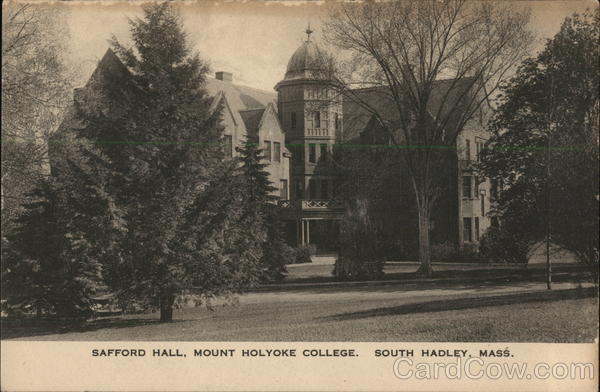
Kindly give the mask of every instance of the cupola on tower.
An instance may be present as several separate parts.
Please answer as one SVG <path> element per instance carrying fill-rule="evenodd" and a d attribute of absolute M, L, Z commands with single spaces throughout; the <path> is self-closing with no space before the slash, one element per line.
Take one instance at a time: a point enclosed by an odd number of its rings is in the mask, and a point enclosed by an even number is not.
<path fill-rule="evenodd" d="M 292 153 L 291 176 L 292 199 L 332 199 L 335 195 L 335 185 L 330 166 L 327 162 L 336 139 L 336 134 L 340 132 L 342 121 L 342 101 L 327 84 L 323 77 L 328 58 L 327 54 L 321 50 L 311 36 L 313 32 L 309 26 L 306 31 L 306 39 L 289 59 L 284 79 L 275 86 L 278 96 L 278 110 L 282 127 L 286 134 L 286 144 Z"/>

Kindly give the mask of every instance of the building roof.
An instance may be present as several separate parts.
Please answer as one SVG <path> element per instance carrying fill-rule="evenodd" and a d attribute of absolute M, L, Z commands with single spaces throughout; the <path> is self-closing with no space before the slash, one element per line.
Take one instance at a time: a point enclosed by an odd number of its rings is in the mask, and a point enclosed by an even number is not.
<path fill-rule="evenodd" d="M 247 131 L 249 135 L 254 135 L 258 132 L 264 113 L 266 109 L 262 108 L 260 109 L 256 109 L 241 111 L 239 113 L 243 121 Z"/>
<path fill-rule="evenodd" d="M 205 85 L 206 90 L 210 96 L 216 97 L 221 94 L 225 96 L 232 111 L 248 110 L 264 108 L 270 103 L 276 104 L 277 97 L 276 93 L 234 84 L 230 82 L 223 81 L 212 78 L 207 78 Z M 116 76 L 124 82 L 131 79 L 131 75 L 128 69 L 110 48 L 108 48 L 86 85 L 86 87 L 96 84 L 105 84 L 108 76 L 112 78 Z"/>
<path fill-rule="evenodd" d="M 235 124 L 247 129 L 249 133 L 257 130 L 264 112 L 270 106 L 276 115 L 277 95 L 274 91 L 270 92 L 249 87 L 237 85 L 227 81 L 218 80 L 213 78 L 207 78 L 204 86 L 209 96 L 213 97 L 211 111 L 215 110 L 222 102 L 225 108 L 232 116 Z M 118 88 L 126 93 L 131 87 L 135 88 L 131 72 L 109 47 L 84 87 L 75 89 L 74 100 L 81 102 L 88 102 L 90 107 L 103 107 L 98 103 L 99 96 L 95 92 L 99 89 L 105 89 L 116 84 L 121 87 L 127 86 L 129 88 Z M 61 134 L 72 128 L 80 128 L 82 125 L 75 115 L 72 105 L 66 112 L 59 130 Z M 245 113 L 242 119 L 241 112 L 255 111 L 255 118 L 249 119 L 250 113 Z M 112 88 L 113 93 L 117 92 Z"/>
<path fill-rule="evenodd" d="M 236 123 L 241 124 L 247 129 L 249 135 L 256 131 L 263 113 L 270 104 L 276 108 L 277 94 L 249 87 L 237 85 L 230 82 L 208 78 L 205 86 L 209 95 L 216 97 L 213 102 L 217 103 L 223 100 Z"/>
<path fill-rule="evenodd" d="M 372 88 L 358 89 L 352 91 L 352 94 L 344 97 L 343 104 L 343 133 L 340 137 L 341 142 L 348 143 L 357 142 L 373 116 L 373 110 L 390 120 L 397 116 L 394 115 L 395 102 L 389 95 L 389 90 L 384 87 L 376 87 Z M 370 111 L 368 107 L 374 108 Z"/>
<path fill-rule="evenodd" d="M 307 40 L 299 47 L 297 49 L 291 57 L 288 63 L 284 80 L 301 79 L 310 78 L 311 71 L 319 69 L 319 64 L 325 56 L 325 52 L 321 51 L 317 44 L 313 41 Z"/>
<path fill-rule="evenodd" d="M 339 139 L 346 143 L 358 141 L 360 135 L 365 129 L 372 118 L 374 109 L 386 122 L 392 123 L 399 122 L 399 114 L 396 102 L 391 95 L 390 89 L 385 86 L 374 87 L 352 90 L 352 93 L 344 96 L 343 106 L 344 122 L 343 133 Z M 433 83 L 433 91 L 430 97 L 428 111 L 434 118 L 440 110 L 440 118 L 446 117 L 457 101 L 464 101 L 463 94 L 471 87 L 474 78 L 464 78 L 459 80 L 451 79 L 440 80 Z M 442 107 L 440 106 L 445 102 L 447 103 Z M 461 108 L 461 104 L 456 107 Z M 455 120 L 452 115 L 451 120 Z"/>
<path fill-rule="evenodd" d="M 270 102 L 276 105 L 277 100 L 277 96 L 275 92 L 270 92 L 253 88 L 211 78 L 208 78 L 205 86 L 210 96 L 216 96 L 219 92 L 223 92 L 227 99 L 230 106 L 233 111 L 260 109 L 264 109 Z"/>
<path fill-rule="evenodd" d="M 118 78 L 120 83 L 131 79 L 131 74 L 129 70 L 116 55 L 113 50 L 109 48 L 102 57 L 87 83 L 86 86 L 90 86 L 95 83 L 106 84 L 108 78 L 115 79 L 113 78 Z"/>

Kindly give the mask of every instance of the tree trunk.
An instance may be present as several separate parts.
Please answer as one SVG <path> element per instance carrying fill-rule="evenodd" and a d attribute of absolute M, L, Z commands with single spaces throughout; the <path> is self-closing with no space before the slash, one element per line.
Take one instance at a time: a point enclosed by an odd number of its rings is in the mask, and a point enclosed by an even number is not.
<path fill-rule="evenodd" d="M 160 305 L 160 322 L 171 322 L 173 314 L 173 306 L 175 298 L 174 294 L 165 294 L 160 297 L 159 301 Z"/>
<path fill-rule="evenodd" d="M 427 277 L 431 276 L 433 272 L 430 257 L 430 239 L 429 234 L 430 222 L 428 210 L 419 205 L 418 210 L 419 248 L 419 257 L 420 265 L 417 273 Z"/>

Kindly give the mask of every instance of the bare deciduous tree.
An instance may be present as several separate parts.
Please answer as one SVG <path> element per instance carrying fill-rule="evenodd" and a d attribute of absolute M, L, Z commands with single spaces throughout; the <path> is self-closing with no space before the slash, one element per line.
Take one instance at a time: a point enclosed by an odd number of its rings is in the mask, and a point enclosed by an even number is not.
<path fill-rule="evenodd" d="M 11 2 L 3 3 L 2 27 L 2 175 L 1 189 L 3 234 L 25 201 L 25 195 L 40 176 L 48 173 L 48 156 L 47 152 L 49 135 L 55 130 L 69 101 L 72 90 L 63 61 L 67 33 L 64 27 L 64 13 L 57 7 Z"/>
<path fill-rule="evenodd" d="M 389 2 L 340 3 L 334 6 L 325 27 L 326 41 L 343 54 L 322 77 L 347 100 L 352 101 L 370 114 L 389 137 L 390 143 L 404 147 L 402 155 L 415 192 L 419 222 L 419 247 L 420 271 L 426 275 L 431 275 L 429 234 L 431 212 L 439 192 L 439 185 L 435 180 L 435 171 L 444 165 L 446 153 L 440 151 L 439 146 L 456 146 L 457 137 L 466 124 L 479 112 L 511 69 L 526 55 L 531 34 L 527 28 L 529 17 L 529 10 L 517 11 L 511 5 L 498 2 L 476 2 L 463 0 L 439 1 L 408 0 Z M 383 96 L 375 102 L 365 98 L 365 88 L 374 89 Z"/>

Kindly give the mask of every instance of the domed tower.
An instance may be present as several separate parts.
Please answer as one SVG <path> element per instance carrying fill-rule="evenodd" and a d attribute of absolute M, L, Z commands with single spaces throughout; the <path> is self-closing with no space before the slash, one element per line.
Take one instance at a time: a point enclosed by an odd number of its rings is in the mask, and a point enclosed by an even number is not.
<path fill-rule="evenodd" d="M 337 183 L 331 162 L 332 148 L 342 127 L 342 101 L 324 81 L 322 64 L 327 64 L 328 57 L 311 38 L 312 30 L 306 29 L 307 38 L 290 58 L 284 78 L 274 87 L 278 94 L 278 109 L 280 122 L 286 134 L 286 146 L 292 153 L 290 176 L 290 205 L 295 211 L 293 219 L 296 220 L 296 236 L 298 244 L 314 244 L 320 250 L 332 250 L 331 246 L 336 242 L 339 220 L 342 211 L 340 203 L 335 200 Z"/>
<path fill-rule="evenodd" d="M 311 38 L 312 31 L 309 26 L 306 31 L 307 38 L 289 60 L 284 79 L 275 86 L 278 96 L 278 108 L 281 125 L 286 133 L 286 143 L 292 154 L 291 177 L 292 199 L 313 200 L 317 199 L 326 200 L 335 197 L 334 180 L 327 161 L 342 124 L 342 101 L 323 81 L 320 64 L 326 64 L 328 57 Z"/>

